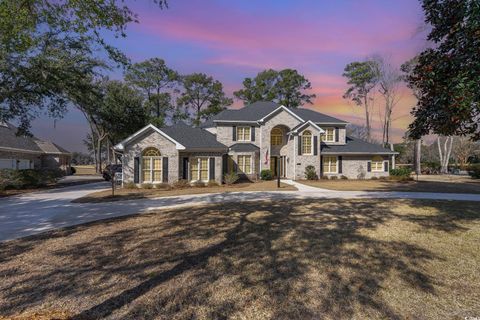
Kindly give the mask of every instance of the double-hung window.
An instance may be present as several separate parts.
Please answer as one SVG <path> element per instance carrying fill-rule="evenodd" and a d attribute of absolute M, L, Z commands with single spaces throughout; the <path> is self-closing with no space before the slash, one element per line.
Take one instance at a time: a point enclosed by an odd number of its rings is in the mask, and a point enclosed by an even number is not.
<path fill-rule="evenodd" d="M 271 131 L 271 145 L 276 146 L 282 145 L 283 141 L 283 133 L 281 129 L 279 128 L 273 128 Z"/>
<path fill-rule="evenodd" d="M 251 156 L 249 155 L 239 155 L 237 161 L 238 166 L 238 170 L 246 174 L 251 174 Z"/>
<path fill-rule="evenodd" d="M 383 158 L 380 156 L 376 156 L 372 158 L 371 164 L 371 168 L 372 172 L 378 172 L 383 171 Z"/>
<path fill-rule="evenodd" d="M 208 161 L 209 161 L 207 157 L 202 157 L 200 158 L 193 158 L 190 165 L 190 176 L 192 181 L 208 181 L 209 175 L 209 165 Z"/>
<path fill-rule="evenodd" d="M 323 173 L 338 173 L 337 158 L 336 156 L 324 156 L 323 159 Z"/>
<path fill-rule="evenodd" d="M 251 128 L 249 127 L 237 127 L 237 140 L 240 141 L 251 141 Z"/>
<path fill-rule="evenodd" d="M 312 134 L 310 131 L 306 130 L 307 131 L 304 131 L 301 137 L 302 141 L 301 142 L 302 154 L 311 155 L 312 153 Z"/>
<path fill-rule="evenodd" d="M 322 141 L 327 142 L 335 142 L 335 128 L 324 128 L 325 132 L 322 136 Z"/>

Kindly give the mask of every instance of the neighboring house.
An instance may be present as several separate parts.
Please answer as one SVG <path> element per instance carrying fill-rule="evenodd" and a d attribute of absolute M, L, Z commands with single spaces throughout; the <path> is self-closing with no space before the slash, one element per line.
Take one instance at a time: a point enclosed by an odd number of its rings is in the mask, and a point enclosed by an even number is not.
<path fill-rule="evenodd" d="M 318 176 L 345 176 L 351 179 L 358 179 L 385 176 L 389 176 L 389 169 L 395 165 L 395 152 L 375 144 L 368 143 L 359 139 L 346 136 L 346 122 L 305 108 L 289 109 L 272 102 L 257 102 L 238 110 L 228 109 L 196 128 L 183 124 L 159 128 L 150 124 L 115 146 L 116 150 L 123 154 L 123 181 L 139 183 L 171 183 L 181 179 L 192 181 L 205 181 L 214 180 L 221 183 L 224 174 L 233 171 L 252 179 L 257 179 L 261 170 L 270 169 L 284 178 L 295 179 L 305 179 L 305 168 L 310 165 L 314 167 Z"/>
<path fill-rule="evenodd" d="M 0 169 L 60 169 L 66 173 L 70 173 L 70 167 L 71 153 L 59 146 L 51 142 L 41 140 L 35 137 L 23 136 L 16 136 L 17 128 L 9 123 L 0 122 Z"/>

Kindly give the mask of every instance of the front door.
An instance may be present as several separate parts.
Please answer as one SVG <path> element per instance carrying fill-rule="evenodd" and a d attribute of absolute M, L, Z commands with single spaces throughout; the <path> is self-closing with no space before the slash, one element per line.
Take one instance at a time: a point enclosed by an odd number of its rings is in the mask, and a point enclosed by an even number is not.
<path fill-rule="evenodd" d="M 270 169 L 274 177 L 277 177 L 278 171 L 279 168 L 280 170 L 280 177 L 283 178 L 286 176 L 286 169 L 285 171 L 286 165 L 286 157 L 284 156 L 274 156 L 270 157 Z"/>

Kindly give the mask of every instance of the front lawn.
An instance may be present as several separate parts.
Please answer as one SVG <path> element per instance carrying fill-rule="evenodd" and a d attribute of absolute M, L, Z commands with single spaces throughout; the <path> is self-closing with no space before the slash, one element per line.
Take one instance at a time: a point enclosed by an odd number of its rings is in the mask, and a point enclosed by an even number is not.
<path fill-rule="evenodd" d="M 95 192 L 74 200 L 71 202 L 80 203 L 94 203 L 137 199 L 185 195 L 198 194 L 232 192 L 261 191 L 294 191 L 298 189 L 293 186 L 283 183 L 280 184 L 280 188 L 277 188 L 277 181 L 259 181 L 257 182 L 242 182 L 231 185 L 225 185 L 205 186 L 197 187 L 191 186 L 183 188 L 163 189 L 158 189 L 154 188 L 148 189 L 131 189 L 123 188 L 115 190 L 115 196 L 112 196 L 111 190 Z"/>
<path fill-rule="evenodd" d="M 319 319 L 415 318 L 428 319 L 474 317 L 480 315 L 480 213 L 478 203 L 414 200 L 322 200 L 291 200 L 278 202 L 234 203 L 156 212 L 95 222 L 0 244 L 0 314 L 5 316 L 55 313 L 57 318 L 94 319 L 102 318 L 119 319 Z"/>
<path fill-rule="evenodd" d="M 480 194 L 480 180 L 466 179 L 458 182 L 456 181 L 405 181 L 383 180 L 341 180 L 343 179 L 333 180 L 322 179 L 320 180 L 308 180 L 298 181 L 304 184 L 315 187 L 334 190 L 345 191 L 393 191 L 416 192 L 428 192 L 451 193 L 461 193 Z"/>

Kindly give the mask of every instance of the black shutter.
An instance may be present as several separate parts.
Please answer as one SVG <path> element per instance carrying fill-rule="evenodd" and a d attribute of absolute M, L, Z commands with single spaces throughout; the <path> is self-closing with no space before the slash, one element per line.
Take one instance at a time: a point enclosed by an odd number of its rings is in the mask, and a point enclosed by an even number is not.
<path fill-rule="evenodd" d="M 237 135 L 236 128 L 238 127 L 234 126 L 232 128 L 233 132 L 232 130 L 232 139 L 233 141 L 237 141 Z"/>
<path fill-rule="evenodd" d="M 228 173 L 228 155 L 226 154 L 222 156 L 222 173 L 224 174 Z"/>
<path fill-rule="evenodd" d="M 335 142 L 339 142 L 339 128 L 337 127 L 335 127 Z"/>
<path fill-rule="evenodd" d="M 210 157 L 209 160 L 209 180 L 215 180 L 215 159 L 214 157 Z"/>
<path fill-rule="evenodd" d="M 323 156 L 320 156 L 320 177 L 324 176 L 323 175 Z"/>
<path fill-rule="evenodd" d="M 302 145 L 301 140 L 301 136 L 296 137 L 298 138 L 298 155 L 302 155 L 302 148 L 301 150 Z"/>
<path fill-rule="evenodd" d="M 140 159 L 139 157 L 135 157 L 134 160 L 134 183 L 139 183 L 139 169 Z"/>
<path fill-rule="evenodd" d="M 168 183 L 168 157 L 163 157 L 162 160 L 162 180 L 164 183 Z"/>
<path fill-rule="evenodd" d="M 390 162 L 386 161 L 384 163 L 384 171 L 387 172 L 389 171 L 389 163 Z"/>
<path fill-rule="evenodd" d="M 251 141 L 255 141 L 255 128 L 253 125 L 251 128 Z"/>
<path fill-rule="evenodd" d="M 371 172 L 371 163 L 369 160 L 367 163 L 367 172 Z"/>
<path fill-rule="evenodd" d="M 342 172 L 342 156 L 338 156 L 338 173 L 341 174 Z"/>
<path fill-rule="evenodd" d="M 313 154 L 316 156 L 318 153 L 318 137 L 316 136 L 314 136 L 313 143 L 314 143 L 313 150 Z"/>
<path fill-rule="evenodd" d="M 182 179 L 187 180 L 188 180 L 188 172 L 189 158 L 185 157 L 183 159 Z"/>

